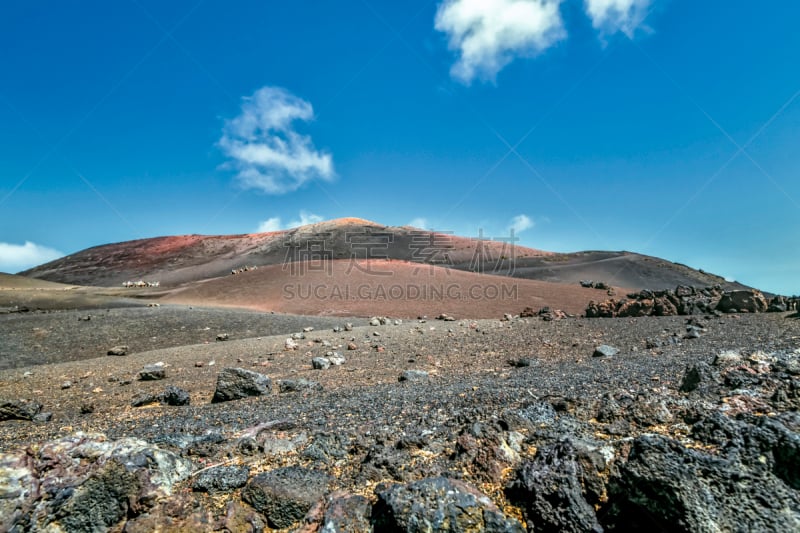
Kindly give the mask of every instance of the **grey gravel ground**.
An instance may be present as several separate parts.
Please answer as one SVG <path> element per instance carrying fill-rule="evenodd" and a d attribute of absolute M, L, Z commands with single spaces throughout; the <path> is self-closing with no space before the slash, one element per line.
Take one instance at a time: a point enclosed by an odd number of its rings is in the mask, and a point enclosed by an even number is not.
<path fill-rule="evenodd" d="M 610 530 L 709 531 L 738 523 L 738 509 L 746 509 L 746 525 L 757 529 L 800 526 L 797 466 L 800 420 L 797 415 L 800 350 L 800 320 L 788 314 L 612 319 L 405 321 L 398 325 L 368 326 L 365 319 L 351 331 L 332 331 L 347 320 L 331 319 L 326 327 L 308 317 L 286 318 L 284 335 L 240 337 L 251 328 L 251 314 L 225 310 L 203 311 L 175 308 L 166 312 L 178 322 L 152 321 L 146 334 L 165 336 L 182 325 L 194 329 L 216 317 L 219 330 L 232 334 L 229 341 L 215 342 L 216 329 L 205 330 L 207 343 L 0 371 L 0 399 L 37 399 L 53 417 L 48 421 L 8 421 L 0 423 L 0 452 L 80 432 L 104 433 L 110 440 L 136 436 L 191 461 L 196 472 L 218 464 L 246 467 L 252 483 L 259 474 L 287 468 L 324 473 L 331 480 L 329 489 L 363 496 L 380 512 L 375 495 L 385 493 L 382 483 L 410 483 L 439 476 L 462 480 L 488 496 L 506 516 L 518 519 L 533 532 L 543 522 L 558 530 L 584 520 L 597 520 Z M 220 493 L 193 492 L 129 521 L 129 529 L 163 527 L 177 501 L 193 501 L 177 526 L 233 531 L 235 519 L 254 516 L 234 485 Z M 272 378 L 272 392 L 264 396 L 211 404 L 216 378 L 224 367 L 246 368 Z M 550 495 L 534 492 L 517 501 L 509 486 L 526 487 L 540 476 L 556 475 L 554 485 L 569 490 L 568 500 L 550 510 Z M 168 385 L 186 390 L 192 399 L 190 406 L 130 405 L 137 395 L 162 393 Z M 572 462 L 578 457 L 593 457 L 603 478 L 577 479 Z M 155 362 L 165 362 L 166 378 L 158 381 L 135 381 L 140 369 Z M 315 371 L 310 361 L 335 350 L 345 356 L 345 364 Z M 282 393 L 276 382 L 306 379 L 321 386 Z M 687 370 L 695 366 L 699 379 L 696 389 L 681 391 Z M 294 350 L 284 349 L 287 336 L 310 326 Z M 428 379 L 399 381 L 408 369 L 428 372 Z M 65 327 L 62 334 L 71 342 L 81 342 L 82 329 Z M 619 353 L 604 357 L 592 356 L 599 345 L 615 346 Z M 657 492 L 636 493 L 642 482 L 667 491 L 663 501 Z M 700 484 L 722 492 L 712 506 Z M 698 482 L 669 484 L 672 471 Z M 740 480 L 763 488 L 753 497 Z M 698 338 L 686 338 L 689 325 L 701 333 Z M 683 507 L 670 505 L 670 497 L 679 499 Z M 732 359 L 714 362 L 722 352 Z M 254 315 L 264 321 L 282 317 Z M 552 484 L 546 476 L 539 491 Z M 711 508 L 713 523 L 703 516 Z"/>
<path fill-rule="evenodd" d="M 291 315 L 263 313 L 246 310 L 194 307 L 168 304 L 157 307 L 124 307 L 84 310 L 33 311 L 22 313 L 0 314 L 0 370 L 20 367 L 89 359 L 105 355 L 108 349 L 117 345 L 128 345 L 130 353 L 215 341 L 217 334 L 227 333 L 230 339 L 235 339 L 291 333 L 305 326 L 328 328 L 343 323 L 342 318 L 302 317 Z"/>

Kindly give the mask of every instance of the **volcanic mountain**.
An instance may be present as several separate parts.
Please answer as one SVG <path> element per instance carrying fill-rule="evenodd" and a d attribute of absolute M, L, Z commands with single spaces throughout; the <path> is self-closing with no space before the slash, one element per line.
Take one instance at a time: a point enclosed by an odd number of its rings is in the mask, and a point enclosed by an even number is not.
<path fill-rule="evenodd" d="M 225 276 L 240 269 L 293 263 L 338 260 L 388 260 L 445 267 L 456 270 L 565 284 L 576 284 L 582 279 L 600 280 L 613 285 L 654 290 L 674 287 L 680 284 L 701 286 L 719 284 L 727 288 L 742 288 L 741 284 L 727 283 L 723 278 L 662 259 L 629 252 L 588 251 L 569 253 L 556 253 L 519 246 L 503 241 L 461 237 L 446 233 L 428 231 L 406 226 L 387 226 L 356 218 L 342 218 L 275 232 L 216 236 L 190 235 L 150 238 L 93 247 L 23 272 L 26 277 L 83 286 L 118 286 L 127 281 L 145 280 L 169 287 Z"/>

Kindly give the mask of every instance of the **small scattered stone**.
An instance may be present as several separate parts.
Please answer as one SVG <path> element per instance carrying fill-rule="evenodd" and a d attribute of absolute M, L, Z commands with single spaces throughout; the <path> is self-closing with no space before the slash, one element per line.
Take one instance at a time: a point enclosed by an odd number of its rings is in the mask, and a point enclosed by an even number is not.
<path fill-rule="evenodd" d="M 618 349 L 612 346 L 606 345 L 601 345 L 594 349 L 593 357 L 610 357 L 615 355 L 619 353 Z"/>
<path fill-rule="evenodd" d="M 159 402 L 159 397 L 156 395 L 148 393 L 139 393 L 132 398 L 131 403 L 131 407 L 139 407 Z"/>
<path fill-rule="evenodd" d="M 720 353 L 716 356 L 713 362 L 714 366 L 724 366 L 741 363 L 742 359 L 742 355 L 737 351 L 732 350 L 728 350 Z"/>
<path fill-rule="evenodd" d="M 429 376 L 428 372 L 421 370 L 411 369 L 413 370 L 406 370 L 399 376 L 398 381 L 402 382 L 405 381 L 419 381 L 428 380 Z"/>
<path fill-rule="evenodd" d="M 70 381 L 66 381 L 61 384 L 61 389 L 64 390 L 68 389 L 72 387 L 72 382 Z"/>
<path fill-rule="evenodd" d="M 16 400 L 0 400 L 0 421 L 9 420 L 32 420 L 42 410 L 42 404 L 36 401 Z"/>
<path fill-rule="evenodd" d="M 32 420 L 35 422 L 44 423 L 49 422 L 53 419 L 53 414 L 50 412 L 40 412 L 34 416 Z"/>
<path fill-rule="evenodd" d="M 139 371 L 138 378 L 141 381 L 152 381 L 161 380 L 166 378 L 166 368 L 163 362 L 145 365 L 143 370 Z"/>
<path fill-rule="evenodd" d="M 285 342 L 285 349 L 288 350 L 297 350 L 299 346 L 297 342 L 293 339 L 292 338 L 288 338 Z"/>
<path fill-rule="evenodd" d="M 123 356 L 127 355 L 129 347 L 126 345 L 121 345 L 110 348 L 107 352 L 107 355 L 112 356 Z"/>
<path fill-rule="evenodd" d="M 322 357 L 314 357 L 311 362 L 312 362 L 312 367 L 317 370 L 324 370 L 330 368 L 332 362 L 328 358 Z"/>
<path fill-rule="evenodd" d="M 707 364 L 703 363 L 700 363 L 687 369 L 682 379 L 679 389 L 682 392 L 691 392 L 697 389 L 704 381 L 708 381 L 711 379 L 710 370 Z"/>
<path fill-rule="evenodd" d="M 229 334 L 225 333 L 221 333 L 216 336 L 216 341 L 225 341 L 229 340 Z"/>
<path fill-rule="evenodd" d="M 183 406 L 190 405 L 190 396 L 187 391 L 175 386 L 169 385 L 161 395 L 161 402 L 167 405 L 174 406 Z"/>
<path fill-rule="evenodd" d="M 340 366 L 344 364 L 347 360 L 338 352 L 333 352 L 329 354 L 328 353 L 327 358 L 333 366 Z"/>
<path fill-rule="evenodd" d="M 689 339 L 695 339 L 700 338 L 701 335 L 699 331 L 694 329 L 689 331 L 685 334 L 684 338 Z"/>
<path fill-rule="evenodd" d="M 346 323 L 344 327 L 344 330 L 347 331 L 352 331 L 353 329 L 353 324 L 351 323 Z"/>
<path fill-rule="evenodd" d="M 319 382 L 308 380 L 302 378 L 295 380 L 281 380 L 279 383 L 279 393 L 286 393 L 306 391 L 319 391 L 323 390 L 323 386 Z"/>
<path fill-rule="evenodd" d="M 353 350 L 357 350 L 358 348 L 357 344 L 353 342 L 349 342 L 347 346 L 347 349 L 352 351 Z"/>

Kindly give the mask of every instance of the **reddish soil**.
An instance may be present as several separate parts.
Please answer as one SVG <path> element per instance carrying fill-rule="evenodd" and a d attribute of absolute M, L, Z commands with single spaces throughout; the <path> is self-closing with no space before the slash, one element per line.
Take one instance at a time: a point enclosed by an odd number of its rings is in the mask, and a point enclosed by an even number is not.
<path fill-rule="evenodd" d="M 164 293 L 160 301 L 196 305 L 226 306 L 304 315 L 357 316 L 388 315 L 405 318 L 444 313 L 460 318 L 500 318 L 505 313 L 517 314 L 528 306 L 538 309 L 547 306 L 574 314 L 581 314 L 590 300 L 607 299 L 607 292 L 577 286 L 467 272 L 400 261 L 359 261 L 339 260 L 316 265 L 312 263 L 296 263 L 291 266 L 274 265 L 242 273 L 195 283 Z M 618 294 L 628 293 L 630 289 L 616 288 Z"/>

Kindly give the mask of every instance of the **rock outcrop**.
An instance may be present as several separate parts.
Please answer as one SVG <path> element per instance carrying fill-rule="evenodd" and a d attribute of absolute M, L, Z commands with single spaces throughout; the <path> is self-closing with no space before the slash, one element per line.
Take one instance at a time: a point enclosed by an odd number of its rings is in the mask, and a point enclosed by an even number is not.
<path fill-rule="evenodd" d="M 611 299 L 600 302 L 590 302 L 585 311 L 586 318 L 601 318 L 687 315 L 742 312 L 758 313 L 767 311 L 770 306 L 762 293 L 756 290 L 724 291 L 718 286 L 699 289 L 687 286 L 679 286 L 674 290 L 651 291 L 647 290 L 629 294 L 623 299 Z"/>

